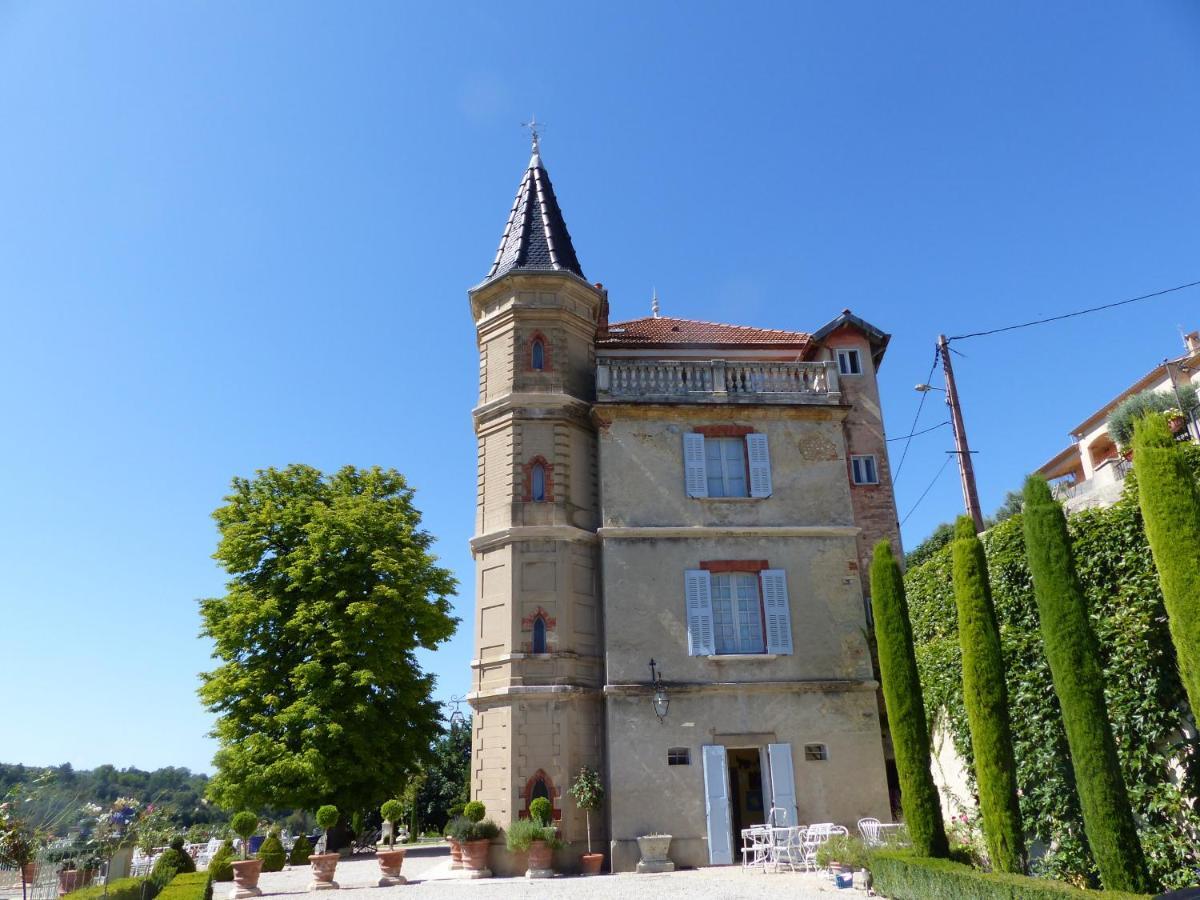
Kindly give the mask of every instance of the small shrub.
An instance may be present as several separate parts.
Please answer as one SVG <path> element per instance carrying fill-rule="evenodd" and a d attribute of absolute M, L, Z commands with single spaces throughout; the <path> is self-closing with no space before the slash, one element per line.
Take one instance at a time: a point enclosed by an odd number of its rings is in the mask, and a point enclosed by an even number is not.
<path fill-rule="evenodd" d="M 453 816 L 447 823 L 444 830 L 444 836 L 453 841 L 461 843 L 465 839 L 464 835 L 473 823 L 464 816 Z"/>
<path fill-rule="evenodd" d="M 463 815 L 465 803 L 456 803 L 448 808 L 447 813 L 450 818 L 457 816 Z"/>
<path fill-rule="evenodd" d="M 313 854 L 313 848 L 306 835 L 301 834 L 297 838 L 294 844 L 289 857 L 289 864 L 295 866 L 302 866 L 308 864 L 308 857 Z"/>
<path fill-rule="evenodd" d="M 463 810 L 463 815 L 472 822 L 477 823 L 482 821 L 486 814 L 486 807 L 481 801 L 472 801 L 465 804 Z"/>
<path fill-rule="evenodd" d="M 498 837 L 500 833 L 499 827 L 490 820 L 485 819 L 474 823 L 469 821 L 463 833 L 462 842 L 469 842 L 483 840 L 492 840 Z"/>
<path fill-rule="evenodd" d="M 257 858 L 262 860 L 262 872 L 277 872 L 283 869 L 287 860 L 287 855 L 277 832 L 272 831 L 262 844 L 257 854 Z"/>
<path fill-rule="evenodd" d="M 865 845 L 860 838 L 847 835 L 833 835 L 818 847 L 816 860 L 819 867 L 826 868 L 833 862 L 855 869 L 869 868 L 869 854 Z"/>
<path fill-rule="evenodd" d="M 551 802 L 546 797 L 536 797 L 530 804 L 530 817 L 541 825 L 546 826 L 550 824 L 552 818 L 553 810 Z"/>
<path fill-rule="evenodd" d="M 213 881 L 222 882 L 231 882 L 233 878 L 232 862 L 234 857 L 234 848 L 231 840 L 226 839 L 211 859 L 209 863 L 208 871 Z"/>
<path fill-rule="evenodd" d="M 207 873 L 184 873 L 179 875 L 166 886 L 159 895 L 160 900 L 212 900 L 212 882 Z"/>
<path fill-rule="evenodd" d="M 1132 447 L 1134 421 L 1150 413 L 1163 413 L 1178 406 L 1174 391 L 1151 389 L 1130 397 L 1120 403 L 1110 414 L 1107 421 L 1107 429 L 1110 436 L 1123 450 Z M 1197 391 L 1193 385 L 1181 385 L 1178 390 L 1185 409 L 1192 409 L 1197 403 Z"/>
<path fill-rule="evenodd" d="M 384 820 L 394 823 L 398 822 L 403 818 L 404 812 L 404 806 L 399 800 L 391 799 L 383 803 L 380 809 L 381 815 Z"/>
<path fill-rule="evenodd" d="M 549 844 L 552 848 L 557 849 L 561 844 L 553 827 L 540 824 L 537 820 L 532 818 L 513 822 L 506 831 L 506 845 L 511 852 L 520 853 L 528 851 L 532 843 L 536 841 L 543 841 Z"/>
<path fill-rule="evenodd" d="M 316 811 L 316 820 L 319 827 L 324 831 L 328 831 L 338 824 L 340 814 L 336 806 L 332 805 L 323 805 Z"/>
<path fill-rule="evenodd" d="M 107 900 L 143 900 L 143 894 L 147 893 L 147 898 L 151 898 L 155 895 L 156 890 L 148 878 L 131 877 L 112 881 L 106 887 L 103 885 L 88 887 L 70 893 L 72 900 L 104 900 L 107 891 Z"/>

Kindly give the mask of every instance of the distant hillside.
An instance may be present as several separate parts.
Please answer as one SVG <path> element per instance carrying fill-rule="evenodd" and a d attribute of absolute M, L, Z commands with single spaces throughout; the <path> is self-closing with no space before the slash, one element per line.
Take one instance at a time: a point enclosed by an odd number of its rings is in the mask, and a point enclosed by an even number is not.
<path fill-rule="evenodd" d="M 0 763 L 0 797 L 13 792 L 21 801 L 21 816 L 35 823 L 60 819 L 64 813 L 94 802 L 107 809 L 117 797 L 133 798 L 143 805 L 152 803 L 167 810 L 178 824 L 185 828 L 194 824 L 222 823 L 228 818 L 226 813 L 203 801 L 208 775 L 191 773 L 187 768 L 167 767 L 148 772 L 134 768 L 117 769 L 110 765 L 102 765 L 93 770 L 76 770 L 69 764 L 52 767 L 37 767 Z"/>

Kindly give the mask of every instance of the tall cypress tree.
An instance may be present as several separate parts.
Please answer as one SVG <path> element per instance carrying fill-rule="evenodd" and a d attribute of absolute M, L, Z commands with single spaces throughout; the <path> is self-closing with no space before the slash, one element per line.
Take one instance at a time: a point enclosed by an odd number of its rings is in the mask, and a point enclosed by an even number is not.
<path fill-rule="evenodd" d="M 922 856 L 946 857 L 948 848 L 938 793 L 930 770 L 930 741 L 913 645 L 911 628 L 902 576 L 888 541 L 884 540 L 875 545 L 870 578 L 882 686 L 901 791 L 902 807 L 915 852 Z"/>
<path fill-rule="evenodd" d="M 1144 893 L 1150 887 L 1145 862 L 1119 765 L 1104 695 L 1104 677 L 1096 639 L 1074 563 L 1063 509 L 1052 497 L 1048 484 L 1039 476 L 1030 476 L 1025 485 L 1023 523 L 1026 547 L 1046 655 L 1062 714 L 1084 821 L 1085 832 L 1105 889 Z"/>
<path fill-rule="evenodd" d="M 1134 422 L 1134 464 L 1138 485 L 1139 502 L 1146 532 L 1160 580 L 1182 682 L 1194 715 L 1200 719 L 1200 491 L 1187 468 L 1180 449 L 1161 414 L 1151 414 Z"/>
<path fill-rule="evenodd" d="M 1023 873 L 1025 869 L 1025 846 L 1017 793 L 1016 769 L 1010 731 L 1005 674 L 998 628 L 989 584 L 985 552 L 971 519 L 964 516 L 957 520 L 952 548 L 953 579 L 962 659 L 964 701 L 968 718 L 984 832 L 993 869 L 1000 872 Z"/>

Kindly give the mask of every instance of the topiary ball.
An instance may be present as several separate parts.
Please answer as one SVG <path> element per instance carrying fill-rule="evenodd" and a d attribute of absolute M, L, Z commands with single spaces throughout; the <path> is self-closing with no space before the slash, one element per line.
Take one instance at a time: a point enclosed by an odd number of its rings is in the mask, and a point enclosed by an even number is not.
<path fill-rule="evenodd" d="M 308 864 L 308 857 L 313 854 L 313 848 L 306 835 L 302 835 L 298 836 L 294 844 L 289 857 L 289 864 L 295 866 L 302 866 Z"/>
<path fill-rule="evenodd" d="M 472 801 L 465 804 L 463 811 L 463 815 L 471 822 L 480 822 L 486 816 L 486 807 L 481 801 Z"/>
<path fill-rule="evenodd" d="M 394 823 L 400 821 L 403 816 L 404 808 L 400 801 L 392 799 L 383 803 L 380 810 L 382 818 L 386 821 Z"/>
<path fill-rule="evenodd" d="M 245 810 L 235 814 L 231 820 L 230 825 L 234 832 L 244 839 L 247 839 L 254 834 L 258 826 L 258 817 L 251 811 Z"/>
<path fill-rule="evenodd" d="M 529 807 L 530 815 L 531 819 L 543 826 L 548 826 L 551 822 L 553 810 L 551 802 L 546 797 L 537 797 L 532 800 Z"/>
<path fill-rule="evenodd" d="M 283 869 L 287 860 L 287 855 L 279 838 L 276 834 L 272 833 L 262 844 L 256 856 L 262 861 L 262 872 L 277 872 Z"/>
<path fill-rule="evenodd" d="M 333 828 L 338 822 L 340 814 L 336 806 L 332 805 L 323 805 L 317 811 L 315 816 L 317 823 L 322 829 L 327 831 Z"/>

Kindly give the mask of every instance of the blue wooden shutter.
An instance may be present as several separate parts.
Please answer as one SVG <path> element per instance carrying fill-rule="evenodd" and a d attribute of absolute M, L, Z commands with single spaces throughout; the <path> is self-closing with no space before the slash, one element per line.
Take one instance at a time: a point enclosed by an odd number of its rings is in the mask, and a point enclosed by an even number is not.
<path fill-rule="evenodd" d="M 711 601 L 711 583 L 710 572 L 703 570 L 685 570 L 685 599 L 688 636 L 688 646 L 689 656 L 705 656 L 715 654 L 715 647 L 712 606 Z"/>
<path fill-rule="evenodd" d="M 728 778 L 725 747 L 718 745 L 702 745 L 710 865 L 730 865 L 733 860 Z"/>
<path fill-rule="evenodd" d="M 767 746 L 770 770 L 771 792 L 771 807 L 782 811 L 786 816 L 786 821 L 776 821 L 778 825 L 796 826 L 798 822 L 793 763 L 790 743 L 774 743 Z"/>
<path fill-rule="evenodd" d="M 767 569 L 760 573 L 763 595 L 763 603 L 765 614 L 765 628 L 767 639 L 767 652 L 777 654 L 792 654 L 793 648 L 790 615 L 790 607 L 786 581 L 786 571 L 781 569 Z"/>
<path fill-rule="evenodd" d="M 753 433 L 746 436 L 747 457 L 749 465 L 750 483 L 750 497 L 763 498 L 771 496 L 772 490 L 772 484 L 767 434 Z"/>
<path fill-rule="evenodd" d="M 683 435 L 684 441 L 685 482 L 687 495 L 691 497 L 708 497 L 704 436 L 698 433 L 688 432 Z"/>

